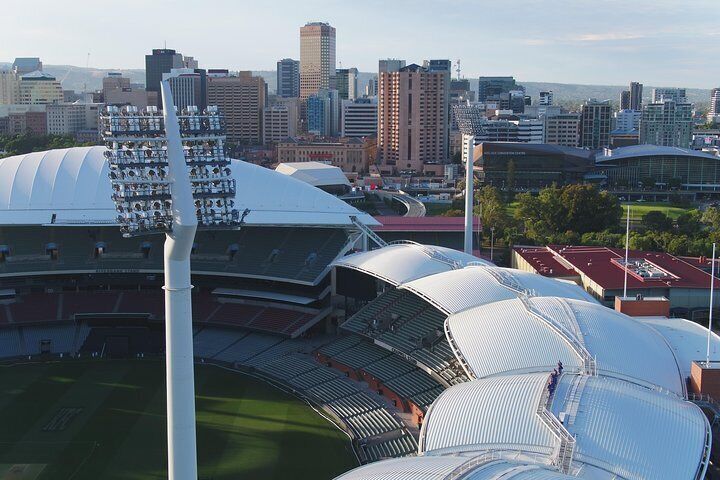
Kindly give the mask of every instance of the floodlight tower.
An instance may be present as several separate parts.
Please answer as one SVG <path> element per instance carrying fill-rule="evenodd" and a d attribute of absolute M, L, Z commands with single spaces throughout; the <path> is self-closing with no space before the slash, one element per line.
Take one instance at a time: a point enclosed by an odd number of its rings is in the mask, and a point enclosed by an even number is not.
<path fill-rule="evenodd" d="M 234 228 L 240 223 L 238 211 L 234 209 L 235 183 L 230 175 L 229 160 L 225 155 L 223 123 L 216 107 L 208 107 L 207 112 L 198 112 L 197 107 L 189 107 L 177 116 L 169 84 L 165 79 L 161 84 L 163 115 L 153 106 L 142 112 L 131 106 L 121 109 L 110 105 L 102 118 L 103 133 L 108 149 L 105 154 L 110 166 L 110 175 L 119 223 L 124 237 L 153 233 L 165 233 L 164 255 L 165 293 L 168 454 L 168 479 L 173 480 L 197 480 L 197 460 L 196 447 L 190 258 L 197 225 L 215 228 Z"/>

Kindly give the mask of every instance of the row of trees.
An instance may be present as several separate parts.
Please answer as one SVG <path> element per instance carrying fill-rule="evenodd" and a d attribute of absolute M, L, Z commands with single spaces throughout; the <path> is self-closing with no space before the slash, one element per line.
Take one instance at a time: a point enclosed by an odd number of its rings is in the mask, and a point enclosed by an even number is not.
<path fill-rule="evenodd" d="M 485 230 L 494 226 L 496 241 L 507 246 L 518 244 L 545 245 L 550 244 L 591 245 L 615 247 L 625 247 L 625 232 L 622 207 L 617 197 L 592 185 L 573 184 L 561 187 L 555 186 L 541 190 L 538 195 L 523 192 L 517 195 L 511 207 L 499 190 L 491 186 L 483 186 L 476 195 L 475 214 L 480 217 Z M 720 209 L 711 207 L 703 212 L 692 208 L 674 220 L 661 211 L 651 211 L 645 214 L 639 224 L 633 224 L 629 242 L 631 249 L 662 251 L 677 255 L 710 255 L 713 241 L 720 241 Z M 463 215 L 459 204 L 445 215 Z"/>
<path fill-rule="evenodd" d="M 32 152 L 53 149 L 69 148 L 79 146 L 92 145 L 77 142 L 72 136 L 52 135 L 36 135 L 25 134 L 21 135 L 0 135 L 0 152 L 6 152 L 1 156 L 8 156 L 24 154 Z"/>

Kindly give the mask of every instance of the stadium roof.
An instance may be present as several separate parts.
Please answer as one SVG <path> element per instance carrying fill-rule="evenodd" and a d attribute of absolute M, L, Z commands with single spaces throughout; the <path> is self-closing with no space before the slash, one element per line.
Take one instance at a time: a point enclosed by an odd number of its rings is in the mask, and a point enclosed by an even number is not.
<path fill-rule="evenodd" d="M 527 374 L 496 377 L 459 384 L 444 391 L 432 405 L 425 418 L 420 437 L 420 452 L 435 455 L 490 451 L 500 449 L 516 450 L 522 453 L 553 457 L 560 445 L 555 432 L 539 413 L 548 410 L 555 419 L 563 418 L 562 425 L 575 440 L 574 454 L 571 472 L 581 478 L 597 480 L 669 478 L 700 479 L 708 461 L 709 424 L 703 412 L 694 404 L 626 382 L 608 377 L 563 374 L 554 393 L 546 406 L 547 374 Z"/>
<path fill-rule="evenodd" d="M 461 269 L 449 270 L 433 275 L 428 275 L 403 285 L 402 288 L 409 290 L 428 301 L 441 310 L 450 314 L 469 308 L 503 300 L 514 299 L 521 295 L 540 296 L 557 296 L 589 301 L 595 303 L 595 299 L 576 284 L 548 278 L 535 274 L 514 269 L 498 267 L 489 264 L 485 266 L 469 266 Z"/>
<path fill-rule="evenodd" d="M 675 356 L 663 337 L 646 325 L 625 315 L 598 304 L 558 297 L 534 297 L 524 301 L 520 299 L 500 301 L 469 309 L 447 317 L 446 330 L 454 345 L 458 356 L 467 364 L 471 378 L 482 378 L 502 374 L 551 371 L 561 360 L 567 371 L 584 371 L 590 362 L 595 362 L 598 373 L 611 376 L 652 388 L 660 387 L 684 396 L 684 380 Z"/>
<path fill-rule="evenodd" d="M 350 268 L 370 275 L 396 286 L 426 276 L 459 268 L 473 262 L 490 265 L 490 263 L 459 251 L 444 247 L 423 245 L 410 242 L 392 244 L 375 250 L 349 255 L 337 260 L 334 265 L 338 267 Z"/>
<path fill-rule="evenodd" d="M 397 458 L 374 463 L 360 467 L 340 476 L 337 480 L 447 480 L 460 469 L 468 468 L 462 478 L 464 480 L 567 480 L 574 478 L 560 473 L 543 465 L 532 465 L 504 459 L 490 454 L 486 460 L 474 457 L 452 456 L 426 456 Z"/>
<path fill-rule="evenodd" d="M 616 148 L 617 149 L 607 149 L 599 151 L 595 154 L 595 161 L 600 163 L 604 162 L 625 159 L 648 156 L 685 156 L 701 158 L 710 158 L 720 161 L 720 157 L 699 151 L 677 147 L 642 144 Z"/>
<path fill-rule="evenodd" d="M 50 223 L 54 214 L 56 224 L 77 225 L 92 225 L 113 224 L 117 221 L 115 207 L 111 199 L 111 185 L 108 177 L 109 167 L 104 156 L 105 148 L 97 146 L 44 151 L 0 159 L 0 225 L 44 225 Z M 238 193 L 236 204 L 239 210 L 250 209 L 244 223 L 251 225 L 347 226 L 352 225 L 351 216 L 355 216 L 368 226 L 378 224 L 373 218 L 330 194 L 295 179 L 249 163 L 232 160 L 232 170 Z"/>
<path fill-rule="evenodd" d="M 290 176 L 316 187 L 326 186 L 345 185 L 350 186 L 350 183 L 340 168 L 320 162 L 296 162 L 280 163 L 275 170 L 280 173 Z"/>
<path fill-rule="evenodd" d="M 690 377 L 691 362 L 706 359 L 708 329 L 690 320 L 678 318 L 656 317 L 635 317 L 640 321 L 654 329 L 663 336 L 673 351 L 680 367 L 683 378 Z M 713 332 L 711 333 L 710 356 L 710 361 L 720 361 L 720 336 Z"/>

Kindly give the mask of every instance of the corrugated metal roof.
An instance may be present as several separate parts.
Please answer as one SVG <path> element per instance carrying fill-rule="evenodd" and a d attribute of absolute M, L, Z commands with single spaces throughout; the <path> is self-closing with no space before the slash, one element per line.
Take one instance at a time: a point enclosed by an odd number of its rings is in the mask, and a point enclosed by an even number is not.
<path fill-rule="evenodd" d="M 446 271 L 452 270 L 453 266 L 429 255 L 429 251 L 436 251 L 461 265 L 465 265 L 469 262 L 476 262 L 489 263 L 475 257 L 453 249 L 436 246 L 428 246 L 406 243 L 408 244 L 392 244 L 382 248 L 365 252 L 361 252 L 338 259 L 334 264 L 337 266 L 355 269 L 382 279 L 394 285 L 399 285 L 420 278 Z"/>
<path fill-rule="evenodd" d="M 497 377 L 460 384 L 444 391 L 435 401 L 426 416 L 420 436 L 420 452 L 431 452 L 435 455 L 445 453 L 486 450 L 511 446 L 515 449 L 539 453 L 550 454 L 555 443 L 552 433 L 542 422 L 536 413 L 548 374 L 536 374 Z"/>
<path fill-rule="evenodd" d="M 566 428 L 577 438 L 574 460 L 598 466 L 626 479 L 693 479 L 703 459 L 706 435 L 709 426 L 705 416 L 699 408 L 691 403 L 629 383 L 607 377 L 588 377 L 581 392 L 577 412 L 572 422 L 565 421 Z M 569 408 L 572 383 L 579 377 L 564 374 L 556 392 L 552 410 L 556 416 Z"/>
<path fill-rule="evenodd" d="M 465 309 L 498 301 L 516 298 L 521 294 L 507 285 L 512 284 L 524 290 L 531 296 L 558 296 L 596 302 L 590 295 L 577 285 L 514 269 L 491 266 L 469 267 L 448 271 L 409 282 L 401 286 L 431 301 L 434 305 L 448 313 L 454 313 Z M 501 277 L 506 278 L 509 283 L 505 285 L 497 279 Z"/>
<path fill-rule="evenodd" d="M 688 378 L 690 374 L 692 361 L 706 360 L 707 346 L 707 328 L 689 320 L 677 318 L 655 317 L 637 317 L 636 320 L 648 325 L 662 335 L 674 352 L 679 365 L 683 378 Z M 720 337 L 714 331 L 711 335 L 710 352 L 710 360 L 716 362 L 720 361 Z"/>
<path fill-rule="evenodd" d="M 518 299 L 497 302 L 465 310 L 447 318 L 447 327 L 455 345 L 477 378 L 516 372 L 549 371 L 556 367 L 558 361 L 562 361 L 567 371 L 579 371 L 584 368 L 582 347 L 596 360 L 598 372 L 649 386 L 658 386 L 680 395 L 684 394 L 683 381 L 673 352 L 661 336 L 645 325 L 625 315 L 595 303 L 552 297 L 535 297 L 526 301 L 537 313 L 530 312 L 525 303 Z"/>

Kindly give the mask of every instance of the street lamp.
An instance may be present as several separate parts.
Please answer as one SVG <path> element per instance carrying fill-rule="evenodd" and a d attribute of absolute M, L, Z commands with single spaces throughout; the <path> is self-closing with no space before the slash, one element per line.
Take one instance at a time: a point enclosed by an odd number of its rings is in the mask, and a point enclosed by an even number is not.
<path fill-rule="evenodd" d="M 133 106 L 122 107 L 108 106 L 101 118 L 102 134 L 108 149 L 105 153 L 110 169 L 109 175 L 120 228 L 125 237 L 156 233 L 165 233 L 164 258 L 166 338 L 167 423 L 168 429 L 168 479 L 173 480 L 197 480 L 197 453 L 196 448 L 190 255 L 197 227 L 231 228 L 240 224 L 238 210 L 234 208 L 235 183 L 230 174 L 230 160 L 226 157 L 223 120 L 216 107 L 208 107 L 204 113 L 191 105 L 177 115 L 168 81 L 164 79 L 161 83 L 163 113 L 153 106 L 141 111 Z"/>

